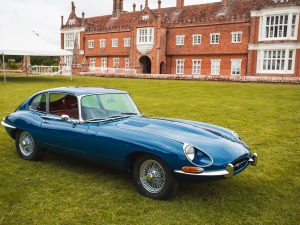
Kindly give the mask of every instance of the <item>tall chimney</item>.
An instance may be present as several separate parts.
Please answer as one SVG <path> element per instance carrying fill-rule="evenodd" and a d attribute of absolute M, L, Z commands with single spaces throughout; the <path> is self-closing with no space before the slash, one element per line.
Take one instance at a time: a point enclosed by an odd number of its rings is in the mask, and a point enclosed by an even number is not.
<path fill-rule="evenodd" d="M 184 6 L 184 0 L 177 0 L 177 3 L 176 8 L 179 9 L 183 8 Z"/>
<path fill-rule="evenodd" d="M 64 16 L 61 16 L 61 26 L 65 25 L 64 24 Z"/>
<path fill-rule="evenodd" d="M 75 7 L 76 9 L 74 1 L 72 1 L 71 5 L 72 13 L 75 13 Z"/>
<path fill-rule="evenodd" d="M 133 12 L 136 12 L 136 3 L 134 3 L 133 6 Z"/>
<path fill-rule="evenodd" d="M 123 11 L 123 0 L 113 0 L 113 17 L 118 17 Z"/>
<path fill-rule="evenodd" d="M 221 6 L 228 6 L 229 2 L 231 1 L 229 0 L 222 0 L 221 4 L 223 5 Z"/>

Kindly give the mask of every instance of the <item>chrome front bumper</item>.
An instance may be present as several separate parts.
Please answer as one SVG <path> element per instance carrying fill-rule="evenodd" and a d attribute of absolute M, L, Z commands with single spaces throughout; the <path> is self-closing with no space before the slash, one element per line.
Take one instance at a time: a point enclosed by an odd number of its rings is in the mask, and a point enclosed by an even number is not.
<path fill-rule="evenodd" d="M 8 124 L 3 120 L 1 123 L 2 126 L 13 129 L 15 129 L 17 128 Z"/>
<path fill-rule="evenodd" d="M 221 170 L 207 171 L 204 170 L 203 172 L 199 173 L 187 173 L 181 170 L 175 170 L 174 172 L 178 174 L 186 175 L 191 176 L 208 177 L 224 176 L 227 178 L 229 178 L 233 176 L 234 174 L 234 167 L 232 164 L 228 164 L 228 165 L 225 169 Z M 255 153 L 249 158 L 248 162 L 250 165 L 255 166 L 257 165 L 257 160 L 258 158 L 257 153 Z"/>

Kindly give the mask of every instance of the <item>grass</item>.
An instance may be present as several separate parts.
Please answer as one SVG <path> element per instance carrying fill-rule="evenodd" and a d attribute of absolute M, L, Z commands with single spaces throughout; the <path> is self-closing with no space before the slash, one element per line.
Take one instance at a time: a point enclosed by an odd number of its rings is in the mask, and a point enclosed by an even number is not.
<path fill-rule="evenodd" d="M 232 179 L 194 183 L 181 183 L 178 193 L 172 201 L 155 201 L 141 196 L 137 191 L 129 174 L 115 170 L 110 170 L 101 166 L 51 153 L 47 153 L 41 162 L 30 162 L 22 160 L 16 154 L 14 143 L 1 127 L 0 135 L 0 224 L 273 224 L 299 224 L 300 201 L 300 86 L 293 85 L 178 81 L 89 78 L 76 77 L 72 82 L 69 78 L 53 77 L 49 78 L 33 77 L 9 77 L 6 85 L 0 84 L 0 119 L 11 112 L 26 98 L 37 91 L 58 86 L 76 85 L 110 87 L 128 90 L 142 112 L 149 116 L 171 117 L 197 120 L 216 124 L 236 130 L 259 156 L 258 168 L 251 167 Z"/>

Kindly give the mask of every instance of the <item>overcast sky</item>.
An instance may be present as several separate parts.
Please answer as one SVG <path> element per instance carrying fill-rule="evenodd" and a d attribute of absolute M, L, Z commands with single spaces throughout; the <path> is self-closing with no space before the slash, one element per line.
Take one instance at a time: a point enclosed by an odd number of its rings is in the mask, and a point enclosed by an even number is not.
<path fill-rule="evenodd" d="M 0 30 L 9 30 L 9 32 L 17 35 L 22 30 L 37 32 L 41 37 L 51 43 L 58 45 L 60 44 L 59 34 L 60 32 L 61 15 L 65 16 L 65 22 L 69 15 L 71 6 L 71 0 L 0 0 Z M 77 16 L 81 16 L 81 12 L 84 11 L 88 17 L 111 14 L 112 8 L 112 0 L 74 0 L 76 7 Z M 135 1 L 139 10 L 139 5 L 145 3 L 145 0 L 124 0 L 124 9 L 128 11 L 132 11 L 132 5 Z M 221 1 L 219 0 L 185 0 L 186 5 L 208 2 Z M 176 4 L 176 0 L 162 0 L 162 7 L 175 6 Z M 149 0 L 149 4 L 150 8 L 157 8 L 157 0 Z"/>

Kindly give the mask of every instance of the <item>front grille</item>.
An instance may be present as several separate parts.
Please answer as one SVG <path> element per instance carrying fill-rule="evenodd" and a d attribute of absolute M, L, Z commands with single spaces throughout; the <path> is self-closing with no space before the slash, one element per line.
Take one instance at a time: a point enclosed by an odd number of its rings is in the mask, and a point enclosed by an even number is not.
<path fill-rule="evenodd" d="M 243 157 L 239 159 L 233 163 L 234 171 L 234 172 L 238 172 L 242 170 L 246 167 L 248 166 L 249 162 L 249 156 L 245 156 L 247 157 Z"/>

